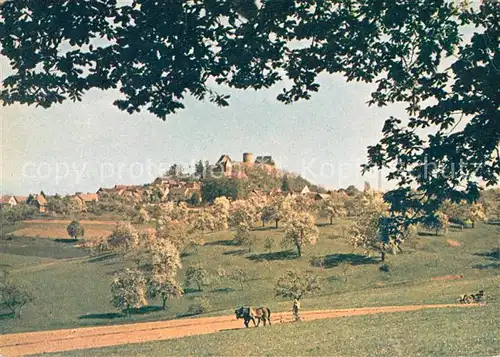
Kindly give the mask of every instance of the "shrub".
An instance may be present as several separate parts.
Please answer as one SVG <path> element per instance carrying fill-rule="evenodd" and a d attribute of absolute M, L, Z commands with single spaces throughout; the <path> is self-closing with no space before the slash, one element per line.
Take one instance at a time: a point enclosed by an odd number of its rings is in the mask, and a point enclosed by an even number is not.
<path fill-rule="evenodd" d="M 110 252 L 110 247 L 106 238 L 102 237 L 101 237 L 97 240 L 92 242 L 88 242 L 86 246 L 87 247 L 89 248 L 89 252 L 91 256 L 96 256 L 101 254 Z"/>
<path fill-rule="evenodd" d="M 344 281 L 347 282 L 349 273 L 351 269 L 352 265 L 348 262 L 341 262 L 338 266 L 342 274 Z"/>
<path fill-rule="evenodd" d="M 207 270 L 200 266 L 193 266 L 187 268 L 186 272 L 185 281 L 185 286 L 196 286 L 199 292 L 203 290 L 203 286 L 208 286 L 211 282 L 210 275 Z"/>
<path fill-rule="evenodd" d="M 187 312 L 190 315 L 195 315 L 202 314 L 207 312 L 211 309 L 211 305 L 209 300 L 207 298 L 203 297 L 196 297 L 193 303 L 189 305 Z"/>
<path fill-rule="evenodd" d="M 231 272 L 229 277 L 233 280 L 240 284 L 241 290 L 244 290 L 244 286 L 248 279 L 247 273 L 246 272 L 243 268 L 236 266 L 235 266 Z"/>
<path fill-rule="evenodd" d="M 237 229 L 233 236 L 233 243 L 236 245 L 241 245 L 247 247 L 250 253 L 252 249 L 256 242 L 256 238 L 255 235 L 251 234 L 249 230 L 244 226 L 240 225 Z"/>
<path fill-rule="evenodd" d="M 313 256 L 310 261 L 310 264 L 314 267 L 324 268 L 324 258 L 316 256 Z"/>
<path fill-rule="evenodd" d="M 271 238 L 267 237 L 264 242 L 264 246 L 265 250 L 269 253 L 271 253 L 273 248 L 274 248 L 275 244 L 274 240 Z"/>

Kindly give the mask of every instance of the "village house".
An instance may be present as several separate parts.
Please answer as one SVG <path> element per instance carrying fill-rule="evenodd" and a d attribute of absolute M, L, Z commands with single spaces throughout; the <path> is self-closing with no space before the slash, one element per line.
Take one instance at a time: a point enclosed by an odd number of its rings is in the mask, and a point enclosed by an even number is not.
<path fill-rule="evenodd" d="M 220 176 L 221 174 L 226 177 L 230 177 L 232 174 L 233 163 L 231 159 L 228 155 L 222 155 L 216 163 L 211 171 L 214 176 Z"/>
<path fill-rule="evenodd" d="M 316 193 L 314 197 L 314 199 L 317 201 L 326 200 L 331 196 L 328 194 Z"/>
<path fill-rule="evenodd" d="M 92 202 L 98 202 L 99 198 L 98 194 L 86 193 L 88 194 L 79 193 L 79 192 L 72 196 L 72 197 L 78 204 L 82 210 L 85 210 L 86 208 L 87 203 Z"/>
<path fill-rule="evenodd" d="M 40 213 L 44 213 L 47 212 L 47 200 L 45 194 L 42 193 L 34 195 L 30 195 L 26 201 L 27 204 L 32 205 L 36 207 Z"/>
<path fill-rule="evenodd" d="M 116 185 L 112 188 L 99 188 L 99 190 L 95 193 L 98 195 L 105 193 L 110 194 L 114 194 L 119 196 L 128 197 L 141 198 L 142 196 L 143 187 L 141 186 L 129 185 Z"/>
<path fill-rule="evenodd" d="M 18 196 L 6 195 L 1 197 L 0 205 L 16 206 L 17 205 L 26 203 L 28 197 L 24 196 Z"/>
<path fill-rule="evenodd" d="M 301 190 L 300 194 L 303 195 L 307 195 L 311 193 L 311 192 L 308 186 L 307 185 Z"/>
<path fill-rule="evenodd" d="M 153 185 L 162 186 L 174 187 L 178 187 L 183 185 L 183 182 L 177 179 L 175 179 L 170 176 L 161 176 L 163 177 L 158 177 L 153 181 Z"/>

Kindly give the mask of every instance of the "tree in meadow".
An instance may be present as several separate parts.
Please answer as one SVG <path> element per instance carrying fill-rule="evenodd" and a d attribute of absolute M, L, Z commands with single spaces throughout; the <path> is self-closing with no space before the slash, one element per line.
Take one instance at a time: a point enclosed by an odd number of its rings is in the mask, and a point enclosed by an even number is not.
<path fill-rule="evenodd" d="M 198 291 L 202 291 L 204 286 L 208 286 L 211 282 L 210 275 L 206 269 L 198 265 L 196 266 L 191 266 L 187 268 L 185 275 L 185 282 L 186 286 L 193 286 L 193 285 L 197 287 Z"/>
<path fill-rule="evenodd" d="M 148 290 L 148 296 L 152 298 L 159 296 L 162 300 L 162 309 L 166 309 L 166 303 L 169 298 L 177 298 L 183 295 L 183 291 L 176 279 L 177 274 L 182 265 L 179 251 L 175 244 L 165 238 L 153 241 L 151 247 L 151 265 L 149 269 L 149 275 L 147 280 Z"/>
<path fill-rule="evenodd" d="M 143 272 L 137 269 L 130 269 L 126 268 L 117 272 L 113 276 L 113 280 L 111 284 L 112 304 L 116 307 L 125 310 L 128 316 L 131 316 L 131 308 L 139 308 L 147 304 L 146 293 L 146 280 Z"/>
<path fill-rule="evenodd" d="M 299 257 L 301 256 L 303 247 L 308 244 L 315 244 L 319 236 L 319 232 L 316 226 L 314 218 L 310 213 L 302 212 L 292 212 L 285 224 L 285 230 L 282 243 L 282 246 L 295 246 L 297 249 L 297 253 Z"/>
<path fill-rule="evenodd" d="M 323 202 L 324 206 L 324 210 L 328 216 L 330 223 L 330 225 L 333 224 L 333 218 L 344 218 L 347 214 L 347 210 L 345 206 L 345 195 L 337 193 L 333 193 Z"/>
<path fill-rule="evenodd" d="M 110 249 L 115 251 L 119 253 L 124 256 L 131 252 L 138 246 L 139 242 L 139 232 L 133 227 L 131 223 L 127 222 L 119 222 L 114 228 L 111 234 L 108 238 L 108 245 Z"/>
<path fill-rule="evenodd" d="M 472 223 L 472 228 L 476 228 L 475 227 L 476 222 L 481 221 L 485 221 L 487 218 L 485 211 L 485 210 L 482 204 L 478 202 L 477 202 L 470 204 L 468 210 L 468 218 Z"/>
<path fill-rule="evenodd" d="M 253 227 L 253 223 L 256 221 L 257 213 L 255 206 L 248 200 L 239 200 L 232 203 L 229 210 L 229 222 L 230 226 L 235 227 L 240 227 L 245 226 L 250 231 Z"/>
<path fill-rule="evenodd" d="M 276 295 L 288 299 L 292 299 L 300 301 L 302 297 L 319 292 L 321 287 L 318 276 L 308 271 L 287 270 L 284 274 L 279 277 L 276 283 L 275 291 Z"/>
<path fill-rule="evenodd" d="M 216 230 L 223 230 L 228 229 L 228 224 L 230 204 L 229 200 L 223 196 L 221 197 L 217 197 L 211 207 L 211 213 L 214 219 L 215 227 Z"/>
<path fill-rule="evenodd" d="M 67 232 L 69 236 L 75 240 L 76 240 L 80 237 L 83 237 L 85 232 L 84 227 L 79 223 L 81 222 L 73 220 L 67 227 Z"/>
<path fill-rule="evenodd" d="M 445 235 L 447 231 L 449 226 L 449 220 L 448 216 L 440 211 L 438 211 L 431 215 L 426 216 L 423 222 L 423 225 L 426 229 L 435 231 L 435 235 L 437 236 L 441 230 Z"/>

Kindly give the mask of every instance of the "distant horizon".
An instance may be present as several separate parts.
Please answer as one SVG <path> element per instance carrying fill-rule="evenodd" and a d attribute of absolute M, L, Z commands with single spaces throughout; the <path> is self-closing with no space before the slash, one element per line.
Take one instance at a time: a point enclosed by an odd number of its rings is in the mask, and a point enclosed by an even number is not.
<path fill-rule="evenodd" d="M 184 174 L 190 175 L 194 173 L 194 164 L 200 161 L 205 162 L 204 160 L 198 159 L 199 160 L 193 159 L 189 165 L 185 166 L 187 163 L 173 163 L 168 165 L 164 172 L 152 177 L 149 181 L 140 183 L 136 182 L 131 183 L 129 182 L 116 182 L 115 184 L 104 186 L 99 186 L 92 190 L 79 190 L 68 192 L 49 191 L 42 188 L 40 191 L 20 192 L 0 192 L 1 196 L 27 196 L 30 194 L 37 194 L 42 191 L 47 195 L 52 196 L 57 194 L 63 196 L 76 194 L 77 192 L 86 193 L 95 193 L 101 188 L 111 188 L 116 185 L 137 186 L 152 184 L 155 179 L 163 176 L 168 177 L 167 171 L 170 166 L 174 164 L 177 164 L 181 166 Z M 302 177 L 308 181 L 313 185 L 320 187 L 327 190 L 333 190 L 344 189 L 352 185 L 350 184 L 342 187 L 330 187 L 315 182 L 305 177 L 300 173 L 288 170 L 280 166 L 278 161 L 276 167 L 285 173 L 287 173 Z M 367 180 L 360 185 L 351 184 L 361 191 L 362 190 L 366 181 L 374 188 L 378 189 L 380 185 L 380 182 L 371 182 Z M 226 155 L 230 157 L 233 162 L 242 162 L 234 158 L 237 157 L 226 153 L 221 155 L 214 161 L 209 161 L 210 164 L 214 164 L 221 156 Z M 274 158 L 272 154 L 254 155 L 254 159 L 258 156 L 270 156 Z M 240 156 L 244 155 L 242 152 Z M 167 166 L 161 165 L 160 166 L 165 167 Z"/>
<path fill-rule="evenodd" d="M 67 101 L 47 109 L 17 104 L 3 107 L 1 112 L 2 132 L 1 193 L 18 195 L 34 192 L 69 194 L 79 191 L 92 192 L 101 187 L 111 187 L 115 184 L 146 184 L 175 164 L 192 165 L 198 160 L 216 162 L 223 153 L 239 161 L 243 152 L 251 152 L 255 155 L 272 155 L 279 167 L 302 176 L 315 184 L 331 189 L 353 185 L 361 188 L 366 180 L 377 187 L 378 178 L 376 173 L 361 176 L 361 164 L 366 162 L 368 146 L 376 144 L 382 135 L 381 131 L 385 119 L 392 115 L 406 117 L 403 106 L 368 107 L 366 103 L 374 86 L 347 81 L 340 75 L 320 76 L 322 89 L 309 100 L 286 105 L 275 100 L 281 90 L 280 86 L 258 91 L 248 91 L 219 87 L 220 91 L 231 95 L 229 107 L 222 108 L 187 96 L 185 103 L 186 108 L 162 121 L 146 111 L 130 115 L 117 109 L 111 103 L 121 95 L 116 91 L 91 90 L 84 95 L 81 102 Z M 0 58 L 0 70 L 6 74 L 11 71 L 5 58 Z M 384 179 L 381 185 L 383 190 L 394 186 Z"/>

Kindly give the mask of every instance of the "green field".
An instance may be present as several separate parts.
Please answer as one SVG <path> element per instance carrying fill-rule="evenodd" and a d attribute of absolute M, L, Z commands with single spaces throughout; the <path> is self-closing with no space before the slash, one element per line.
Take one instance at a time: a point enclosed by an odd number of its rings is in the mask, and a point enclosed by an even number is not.
<path fill-rule="evenodd" d="M 300 345 L 300 349 L 282 346 L 269 347 L 270 354 L 289 349 L 297 354 L 324 353 L 341 339 L 345 345 L 347 335 L 359 336 L 368 328 L 373 335 L 363 337 L 368 347 L 360 351 L 359 356 L 375 348 L 389 348 L 386 341 L 377 347 L 375 341 L 384 339 L 384 333 L 399 341 L 409 333 L 407 320 L 422 332 L 420 338 L 428 337 L 437 338 L 429 326 L 456 326 L 463 324 L 470 326 L 480 317 L 488 330 L 494 330 L 498 308 L 497 291 L 500 291 L 500 261 L 496 249 L 500 242 L 499 225 L 480 224 L 474 229 L 457 230 L 451 229 L 447 236 L 433 236 L 423 232 L 405 244 L 403 254 L 387 255 L 388 272 L 380 271 L 379 256 L 366 257 L 362 251 L 353 251 L 342 236 L 342 227 L 347 222 L 335 222 L 333 226 L 322 223 L 320 227 L 320 239 L 316 245 L 305 247 L 302 258 L 297 258 L 293 250 L 282 250 L 279 245 L 284 230 L 268 227 L 256 229 L 257 243 L 252 252 L 241 247 L 232 245 L 230 232 L 222 232 L 205 235 L 205 244 L 184 257 L 180 280 L 183 281 L 184 270 L 191 265 L 200 264 L 207 268 L 214 276 L 212 284 L 200 292 L 187 288 L 183 299 L 169 301 L 167 311 L 159 310 L 159 301 L 152 301 L 150 305 L 133 314 L 131 318 L 124 317 L 112 306 L 109 286 L 113 272 L 124 266 L 117 256 L 89 257 L 87 252 L 71 243 L 51 239 L 3 236 L 0 247 L 2 267 L 8 269 L 12 279 L 23 283 L 36 295 L 36 301 L 24 309 L 22 319 L 14 319 L 6 314 L 1 316 L 0 325 L 1 333 L 7 333 L 169 319 L 185 316 L 188 307 L 198 295 L 209 299 L 212 308 L 205 316 L 231 313 L 236 305 L 247 304 L 256 305 L 265 304 L 275 311 L 290 310 L 290 302 L 274 296 L 274 287 L 277 277 L 288 268 L 301 268 L 313 270 L 320 278 L 323 288 L 320 293 L 303 300 L 302 309 L 309 309 L 444 303 L 455 303 L 459 295 L 484 289 L 488 296 L 488 308 L 463 311 L 454 310 L 402 313 L 373 317 L 356 317 L 303 323 L 298 325 L 272 327 L 269 338 L 288 340 L 288 334 L 298 334 L 302 331 L 331 331 L 331 342 L 322 342 L 318 351 L 309 350 L 294 337 L 289 340 Z M 189 351 L 190 340 L 214 346 L 205 353 L 216 355 L 222 353 L 219 334 L 212 336 L 200 336 L 142 346 L 122 347 L 132 354 L 160 351 L 164 345 L 180 354 L 205 354 L 195 349 Z M 448 336 L 442 351 L 452 354 L 463 347 L 466 354 L 471 354 L 474 346 L 492 347 L 494 343 L 479 337 L 471 347 L 470 336 L 483 335 L 473 328 L 475 334 L 463 333 L 463 344 L 458 342 L 455 335 L 462 333 L 458 330 Z M 248 272 L 249 280 L 243 289 L 234 281 L 216 276 L 217 271 L 223 269 L 229 273 L 234 266 L 243 267 Z M 263 242 L 267 236 L 274 239 L 277 247 L 270 254 L 264 251 Z M 324 269 L 311 266 L 310 260 L 312 256 L 327 257 Z M 351 263 L 346 282 L 338 266 L 342 262 Z M 432 277 L 463 274 L 464 278 L 435 281 Z M 242 338 L 244 332 L 223 332 L 229 340 Z M 358 348 L 359 341 L 338 349 L 339 354 L 348 353 L 349 348 Z M 420 353 L 416 341 L 403 355 Z M 460 242 L 460 247 L 450 247 L 447 238 Z M 422 347 L 423 355 L 433 352 Z M 314 335 L 316 339 L 327 338 L 320 334 Z M 431 348 L 438 348 L 438 338 Z M 265 354 L 264 347 L 255 353 Z M 108 351 L 122 351 L 117 347 Z"/>

